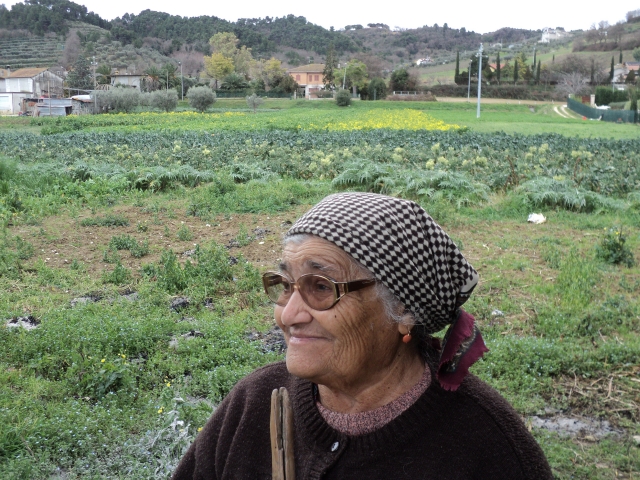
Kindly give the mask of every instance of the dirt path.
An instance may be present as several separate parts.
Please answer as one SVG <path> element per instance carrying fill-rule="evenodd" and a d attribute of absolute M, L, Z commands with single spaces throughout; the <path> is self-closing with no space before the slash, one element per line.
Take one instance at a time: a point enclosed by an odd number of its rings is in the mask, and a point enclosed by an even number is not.
<path fill-rule="evenodd" d="M 547 101 L 524 100 L 510 99 L 482 98 L 482 103 L 489 104 L 507 104 L 530 105 L 557 104 L 561 102 Z M 437 97 L 438 102 L 459 103 L 467 102 L 467 97 Z M 474 96 L 473 91 L 469 101 L 471 103 L 476 103 L 477 97 L 477 91 Z"/>

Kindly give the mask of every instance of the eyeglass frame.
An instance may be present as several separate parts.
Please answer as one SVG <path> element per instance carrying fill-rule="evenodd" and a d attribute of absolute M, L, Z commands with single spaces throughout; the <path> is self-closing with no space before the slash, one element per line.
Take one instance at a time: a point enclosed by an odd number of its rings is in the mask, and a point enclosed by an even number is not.
<path fill-rule="evenodd" d="M 374 279 L 363 279 L 346 282 L 339 282 L 328 276 L 319 274 L 312 273 L 301 275 L 295 282 L 281 272 L 269 271 L 262 274 L 263 287 L 268 298 L 275 304 L 282 307 L 286 306 L 293 292 L 291 294 L 287 302 L 283 304 L 272 300 L 268 292 L 268 287 L 273 285 L 267 284 L 269 275 L 274 275 L 286 279 L 293 287 L 293 291 L 298 290 L 302 299 L 307 306 L 317 311 L 325 311 L 334 307 L 343 297 L 349 293 L 354 292 L 375 284 L 378 280 Z M 300 291 L 298 283 L 301 278 L 310 276 L 319 277 L 328 281 L 333 285 L 334 301 L 330 306 L 322 309 L 317 309 L 309 305 L 305 297 Z"/>

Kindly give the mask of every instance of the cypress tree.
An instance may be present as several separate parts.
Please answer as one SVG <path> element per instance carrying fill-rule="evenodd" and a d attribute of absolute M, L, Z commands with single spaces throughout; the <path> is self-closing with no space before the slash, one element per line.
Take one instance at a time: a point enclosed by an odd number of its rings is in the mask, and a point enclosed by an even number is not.
<path fill-rule="evenodd" d="M 622 49 L 620 49 L 619 58 L 619 63 L 622 63 L 623 61 L 623 56 Z"/>
<path fill-rule="evenodd" d="M 535 70 L 537 61 L 536 62 L 537 55 L 537 51 L 534 47 L 534 52 L 532 68 Z"/>
<path fill-rule="evenodd" d="M 609 82 L 613 82 L 614 76 L 614 58 L 612 55 L 611 63 L 609 79 Z"/>
<path fill-rule="evenodd" d="M 500 56 L 500 52 L 498 52 L 496 60 L 496 69 L 497 83 L 500 84 L 501 74 Z"/>
<path fill-rule="evenodd" d="M 517 84 L 519 74 L 518 69 L 518 60 L 516 59 L 514 63 L 514 72 L 513 76 L 514 80 L 514 85 Z"/>
<path fill-rule="evenodd" d="M 459 82 L 460 71 L 459 70 L 460 65 L 459 58 L 459 51 L 457 51 L 456 60 L 455 72 L 454 77 L 454 83 L 458 84 Z"/>
<path fill-rule="evenodd" d="M 536 73 L 535 78 L 535 82 L 538 86 L 540 81 L 541 65 L 541 61 L 538 61 Z"/>

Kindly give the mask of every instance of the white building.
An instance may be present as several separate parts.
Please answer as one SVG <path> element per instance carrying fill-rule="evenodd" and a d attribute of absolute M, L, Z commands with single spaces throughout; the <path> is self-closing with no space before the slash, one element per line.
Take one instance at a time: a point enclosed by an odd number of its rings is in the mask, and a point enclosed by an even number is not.
<path fill-rule="evenodd" d="M 48 97 L 55 96 L 62 96 L 63 92 L 63 79 L 59 76 L 51 72 L 43 67 L 38 68 L 23 68 L 12 72 L 7 69 L 0 73 L 0 114 L 16 114 L 20 112 L 23 99 L 28 98 Z"/>
<path fill-rule="evenodd" d="M 140 89 L 141 81 L 146 75 L 126 74 L 116 74 L 111 74 L 111 85 L 114 86 L 118 84 L 124 85 L 130 87 Z"/>
<path fill-rule="evenodd" d="M 563 30 L 550 28 L 544 28 L 542 32 L 542 36 L 538 43 L 549 43 L 555 40 L 559 40 L 568 36 L 567 32 Z"/>

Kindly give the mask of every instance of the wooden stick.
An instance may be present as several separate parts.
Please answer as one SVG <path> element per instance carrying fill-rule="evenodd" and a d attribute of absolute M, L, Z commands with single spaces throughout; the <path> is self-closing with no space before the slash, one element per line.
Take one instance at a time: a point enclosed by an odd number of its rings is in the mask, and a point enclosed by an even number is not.
<path fill-rule="evenodd" d="M 282 387 L 279 390 L 274 388 L 271 397 L 270 433 L 271 439 L 272 467 L 272 480 L 295 480 L 295 469 L 293 435 L 294 437 L 293 414 L 289 396 L 286 388 Z"/>

